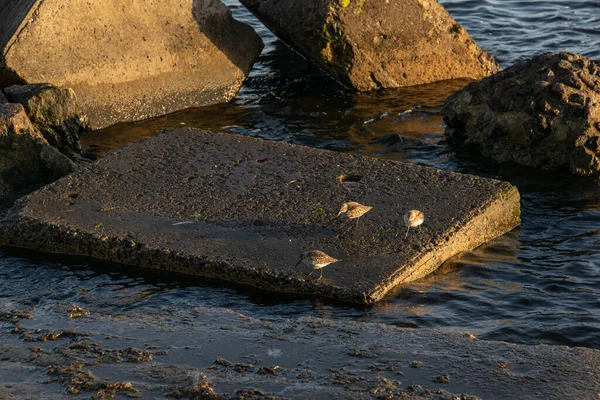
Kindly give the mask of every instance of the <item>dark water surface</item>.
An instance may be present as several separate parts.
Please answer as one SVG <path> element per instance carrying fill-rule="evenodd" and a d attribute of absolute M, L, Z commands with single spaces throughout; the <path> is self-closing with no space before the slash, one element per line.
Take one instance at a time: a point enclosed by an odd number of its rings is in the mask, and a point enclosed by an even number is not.
<path fill-rule="evenodd" d="M 445 97 L 466 82 L 445 82 L 433 85 L 359 95 L 350 93 L 282 44 L 235 0 L 228 0 L 236 18 L 251 24 L 264 39 L 265 49 L 237 100 L 229 104 L 190 110 L 146 122 L 116 126 L 85 139 L 86 148 L 99 155 L 117 146 L 152 135 L 156 130 L 186 125 L 236 132 L 247 135 L 427 165 L 443 169 L 497 177 L 511 181 L 522 192 L 522 226 L 512 232 L 480 248 L 449 261 L 429 277 L 397 290 L 388 300 L 376 308 L 363 309 L 215 284 L 198 278 L 119 268 L 108 264 L 8 251 L 0 256 L 0 303 L 35 306 L 39 313 L 53 310 L 56 302 L 73 302 L 90 309 L 116 314 L 134 311 L 142 313 L 166 307 L 183 309 L 197 305 L 229 308 L 250 316 L 275 320 L 311 315 L 336 319 L 351 319 L 403 326 L 466 330 L 481 338 L 526 343 L 556 343 L 600 348 L 600 189 L 599 182 L 517 168 L 502 167 L 451 151 L 443 141 L 444 126 L 438 112 Z M 571 50 L 600 60 L 600 1 L 447 0 L 442 2 L 483 48 L 493 53 L 504 67 L 543 51 Z"/>

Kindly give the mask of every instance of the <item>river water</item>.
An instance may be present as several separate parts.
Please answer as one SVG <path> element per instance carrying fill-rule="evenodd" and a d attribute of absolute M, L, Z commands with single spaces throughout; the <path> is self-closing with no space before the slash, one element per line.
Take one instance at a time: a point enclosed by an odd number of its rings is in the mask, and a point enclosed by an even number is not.
<path fill-rule="evenodd" d="M 598 181 L 575 178 L 571 176 L 496 165 L 467 154 L 455 154 L 444 141 L 442 120 L 438 112 L 445 97 L 466 82 L 452 82 L 366 94 L 351 94 L 283 44 L 235 0 L 226 1 L 236 18 L 252 25 L 265 41 L 265 49 L 236 100 L 229 104 L 183 111 L 163 118 L 110 128 L 84 139 L 85 148 L 99 156 L 120 145 L 146 137 L 158 129 L 192 126 L 233 132 L 316 147 L 432 166 L 441 169 L 478 174 L 507 180 L 518 186 L 522 196 L 522 226 L 475 250 L 450 260 L 431 276 L 399 289 L 379 306 L 368 309 L 275 294 L 189 277 L 121 267 L 100 262 L 4 249 L 0 255 L 0 303 L 35 307 L 38 313 L 51 312 L 57 303 L 72 302 L 91 310 L 99 310 L 116 315 L 123 312 L 151 313 L 164 307 L 183 309 L 195 306 L 232 308 L 236 312 L 268 320 L 278 320 L 304 316 L 317 316 L 339 320 L 350 319 L 410 327 L 421 327 L 468 331 L 481 338 L 531 344 L 548 343 L 600 348 L 600 188 Z M 600 1 L 447 0 L 442 2 L 453 16 L 464 25 L 479 44 L 491 52 L 504 67 L 541 52 L 569 50 L 600 59 Z"/>

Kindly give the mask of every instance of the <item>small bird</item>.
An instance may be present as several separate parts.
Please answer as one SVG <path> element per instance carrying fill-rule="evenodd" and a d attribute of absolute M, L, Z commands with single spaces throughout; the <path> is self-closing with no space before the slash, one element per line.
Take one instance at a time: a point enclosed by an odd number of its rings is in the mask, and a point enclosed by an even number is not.
<path fill-rule="evenodd" d="M 338 216 L 344 213 L 347 213 L 348 220 L 356 219 L 358 226 L 358 221 L 361 216 L 365 214 L 373 208 L 370 206 L 366 206 L 356 202 L 344 202 L 341 207 L 340 212 L 336 215 Z"/>
<path fill-rule="evenodd" d="M 404 216 L 404 221 L 407 226 L 407 231 L 405 236 L 405 240 L 407 238 L 409 231 L 411 227 L 420 227 L 420 226 L 424 221 L 424 215 L 421 211 L 415 210 L 409 210 Z"/>
<path fill-rule="evenodd" d="M 337 259 L 332 257 L 321 251 L 317 250 L 313 250 L 311 251 L 303 252 L 300 259 L 296 265 L 297 266 L 301 263 L 314 269 L 307 275 L 310 276 L 316 269 L 320 270 L 321 274 L 317 280 L 321 280 L 323 272 L 322 269 L 326 266 L 333 263 L 341 261 Z"/>

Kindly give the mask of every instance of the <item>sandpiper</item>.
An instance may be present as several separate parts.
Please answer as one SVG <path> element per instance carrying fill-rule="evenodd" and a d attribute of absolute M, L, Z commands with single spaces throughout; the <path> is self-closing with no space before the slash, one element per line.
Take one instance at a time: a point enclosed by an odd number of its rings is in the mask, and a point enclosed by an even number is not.
<path fill-rule="evenodd" d="M 424 215 L 421 211 L 415 210 L 409 210 L 404 216 L 404 221 L 407 226 L 407 231 L 405 236 L 405 240 L 407 238 L 409 231 L 411 227 L 420 227 L 420 226 L 424 221 Z"/>
<path fill-rule="evenodd" d="M 322 278 L 323 271 L 322 270 L 324 267 L 332 263 L 338 262 L 339 260 L 330 256 L 323 252 L 318 250 L 313 250 L 311 251 L 303 252 L 300 259 L 296 265 L 297 266 L 301 263 L 310 267 L 314 270 L 307 275 L 310 276 L 317 269 L 321 271 L 318 281 Z"/>
<path fill-rule="evenodd" d="M 356 219 L 358 226 L 358 221 L 360 217 L 372 209 L 372 206 L 366 206 L 356 202 L 347 202 L 343 203 L 339 212 L 337 215 L 338 216 L 346 212 L 348 220 Z"/>

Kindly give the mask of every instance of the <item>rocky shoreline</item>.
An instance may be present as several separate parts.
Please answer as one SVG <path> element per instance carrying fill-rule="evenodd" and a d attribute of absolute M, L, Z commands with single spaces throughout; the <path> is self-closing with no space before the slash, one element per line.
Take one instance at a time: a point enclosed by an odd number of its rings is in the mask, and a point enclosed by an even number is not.
<path fill-rule="evenodd" d="M 0 335 L 0 378 L 0 400 L 16 400 L 40 397 L 50 400 L 64 398 L 64 390 L 71 395 L 82 394 L 96 399 L 120 396 L 127 398 L 253 399 L 320 398 L 377 399 L 381 398 L 464 400 L 519 397 L 531 399 L 595 398 L 600 390 L 600 350 L 543 345 L 530 346 L 480 340 L 467 333 L 421 329 L 411 329 L 368 323 L 331 321 L 327 319 L 307 317 L 280 322 L 257 319 L 226 309 L 195 307 L 186 310 L 167 307 L 141 314 L 124 312 L 120 315 L 110 315 L 99 309 L 84 310 L 74 304 L 66 304 L 53 310 L 0 309 L 0 326 L 6 327 Z M 28 365 L 28 380 L 22 382 L 22 365 Z M 7 333 L 7 326 L 12 326 L 12 333 Z"/>

